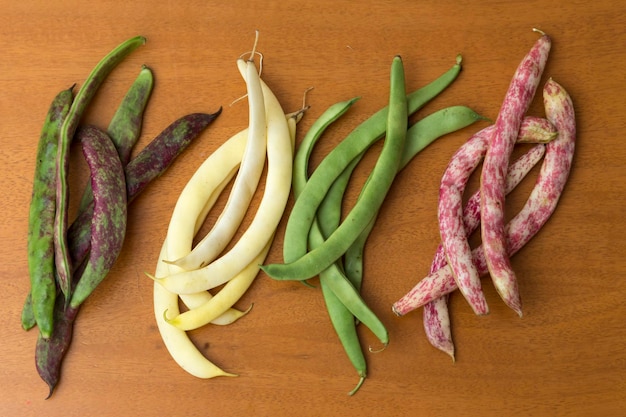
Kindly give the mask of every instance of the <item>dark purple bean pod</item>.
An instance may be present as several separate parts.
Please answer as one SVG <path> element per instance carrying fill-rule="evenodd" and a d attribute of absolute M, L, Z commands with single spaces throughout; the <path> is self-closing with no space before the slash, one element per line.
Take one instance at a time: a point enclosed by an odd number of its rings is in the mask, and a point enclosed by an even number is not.
<path fill-rule="evenodd" d="M 91 223 L 91 233 L 89 257 L 84 270 L 72 292 L 70 300 L 70 308 L 78 308 L 106 276 L 117 259 L 122 248 L 126 232 L 127 216 L 127 203 L 125 174 L 117 151 L 110 138 L 100 129 L 90 126 L 83 126 L 76 132 L 76 139 L 80 142 L 83 153 L 91 172 L 91 185 L 94 197 L 94 208 Z"/>
<path fill-rule="evenodd" d="M 214 120 L 221 114 L 221 107 L 214 113 L 193 113 L 182 117 L 172 123 L 151 142 L 134 158 L 130 161 L 126 168 L 127 191 L 130 201 L 136 197 L 150 182 L 161 175 L 190 143 L 195 138 Z"/>
<path fill-rule="evenodd" d="M 36 343 L 35 356 L 35 362 L 38 373 L 42 379 L 49 387 L 48 399 L 52 394 L 60 379 L 61 367 L 63 359 L 71 344 L 73 332 L 73 324 L 80 308 L 65 307 L 65 298 L 62 293 L 58 295 L 54 311 L 54 317 L 55 325 L 51 336 L 47 339 L 42 337 L 40 332 Z"/>

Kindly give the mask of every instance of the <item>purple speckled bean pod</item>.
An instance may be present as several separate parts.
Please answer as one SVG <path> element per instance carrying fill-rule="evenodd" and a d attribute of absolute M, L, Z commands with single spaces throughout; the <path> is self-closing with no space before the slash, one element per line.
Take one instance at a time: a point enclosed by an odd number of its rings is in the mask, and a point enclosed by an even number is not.
<path fill-rule="evenodd" d="M 504 191 L 506 172 L 523 116 L 527 111 L 534 96 L 551 48 L 551 41 L 548 35 L 543 34 L 520 63 L 514 75 L 504 99 L 495 124 L 495 131 L 490 141 L 481 172 L 481 237 L 491 277 L 495 287 L 503 301 L 519 315 L 523 314 L 516 277 L 507 254 L 504 211 L 505 195 Z"/>
<path fill-rule="evenodd" d="M 221 112 L 221 108 L 214 113 L 194 113 L 183 116 L 172 123 L 158 135 L 129 162 L 124 168 L 126 177 L 127 199 L 129 204 L 145 189 L 148 184 L 165 172 L 174 161 L 188 146 L 191 142 L 201 134 L 204 130 Z M 90 244 L 90 225 L 93 212 L 93 203 L 88 208 L 82 211 L 70 226 L 67 233 L 69 250 L 73 265 L 79 265 L 89 252 Z"/>
<path fill-rule="evenodd" d="M 70 346 L 73 333 L 73 326 L 82 302 L 96 287 L 108 272 L 121 251 L 126 229 L 126 198 L 124 172 L 115 146 L 105 132 L 93 126 L 86 126 L 78 129 L 75 135 L 81 146 L 91 172 L 91 185 L 93 192 L 93 215 L 91 221 L 91 249 L 88 262 L 79 264 L 73 274 L 73 290 L 71 299 L 67 300 L 65 294 L 59 294 L 54 310 L 55 327 L 50 338 L 38 337 L 35 350 L 35 364 L 40 377 L 48 384 L 50 397 L 59 381 L 62 361 Z"/>
<path fill-rule="evenodd" d="M 547 118 L 556 128 L 558 132 L 557 138 L 546 145 L 545 157 L 534 187 L 525 205 L 516 216 L 512 218 L 505 229 L 505 233 L 509 256 L 515 255 L 543 226 L 554 212 L 568 178 L 575 149 L 576 132 L 575 113 L 571 99 L 565 89 L 553 80 L 549 80 L 544 87 L 544 105 Z M 433 300 L 451 292 L 457 288 L 450 268 L 446 266 L 424 278 L 410 291 L 392 305 L 392 309 L 397 315 L 401 316 Z M 473 260 L 481 276 L 489 273 L 482 245 L 472 251 Z"/>
<path fill-rule="evenodd" d="M 454 273 L 456 282 L 462 294 L 477 315 L 488 314 L 488 307 L 482 289 L 479 275 L 472 262 L 471 249 L 468 241 L 469 227 L 464 218 L 463 197 L 468 180 L 487 152 L 489 141 L 497 126 L 491 125 L 476 133 L 458 149 L 453 156 L 442 177 L 439 193 L 438 218 L 442 243 L 447 260 Z M 528 142 L 543 142 L 552 139 L 556 136 L 556 130 L 546 119 L 534 117 L 524 119 L 519 132 L 517 141 Z M 471 227 L 472 232 L 479 223 L 475 215 Z M 505 195 L 507 184 L 505 178 Z"/>
<path fill-rule="evenodd" d="M 171 124 L 142 150 L 136 157 L 131 160 L 126 168 L 127 192 L 131 201 L 153 180 L 163 174 L 180 153 L 222 112 L 221 106 L 216 112 L 210 114 L 204 113 L 194 113 L 186 115 L 178 119 Z"/>
<path fill-rule="evenodd" d="M 127 214 L 127 202 L 126 185 L 124 171 L 116 149 L 111 140 L 102 130 L 91 126 L 83 126 L 76 133 L 76 137 L 80 142 L 86 160 L 91 172 L 91 183 L 94 199 L 89 257 L 84 270 L 73 291 L 70 301 L 70 307 L 75 309 L 88 297 L 108 273 L 115 262 L 122 248 L 126 232 Z"/>
<path fill-rule="evenodd" d="M 141 36 L 136 36 L 121 43 L 102 59 L 98 63 L 91 72 L 77 93 L 71 106 L 67 117 L 64 121 L 59 136 L 58 149 L 56 162 L 57 166 L 56 175 L 56 207 L 54 242 L 55 246 L 55 263 L 58 284 L 64 294 L 69 298 L 71 290 L 71 284 L 72 266 L 67 239 L 69 192 L 68 178 L 70 146 L 83 114 L 103 82 L 115 67 L 128 55 L 137 48 L 145 43 L 146 39 Z"/>

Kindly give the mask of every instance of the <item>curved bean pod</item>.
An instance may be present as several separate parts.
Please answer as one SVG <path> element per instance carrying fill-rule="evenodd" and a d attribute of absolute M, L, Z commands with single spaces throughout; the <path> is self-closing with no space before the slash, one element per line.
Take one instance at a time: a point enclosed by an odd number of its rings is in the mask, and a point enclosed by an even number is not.
<path fill-rule="evenodd" d="M 329 281 L 336 277 L 347 283 L 347 279 L 342 273 L 339 260 L 319 274 L 321 290 L 332 325 L 348 358 L 360 377 L 356 386 L 350 391 L 349 395 L 356 393 L 364 382 L 367 375 L 367 363 L 360 342 L 356 327 L 355 316 L 346 305 L 350 303 L 369 309 L 358 293 L 349 283 L 346 287 L 352 290 L 350 296 L 342 301 L 329 286 Z M 346 112 L 357 99 L 355 98 L 331 106 L 314 122 L 303 139 L 294 159 L 294 172 L 292 185 L 295 198 L 297 199 L 306 183 L 308 175 L 308 164 L 314 145 L 330 124 L 334 122 Z M 350 178 L 352 170 L 348 168 L 332 185 L 320 206 L 310 234 L 318 233 L 323 236 L 327 236 L 339 225 L 341 218 L 341 204 L 345 188 Z M 312 247 L 314 243 L 309 235 L 309 243 Z M 356 307 L 352 307 L 352 311 L 357 311 Z"/>
<path fill-rule="evenodd" d="M 36 163 L 29 213 L 27 248 L 29 277 L 31 289 L 23 309 L 22 326 L 26 329 L 30 328 L 37 324 L 44 339 L 50 337 L 53 329 L 54 321 L 53 313 L 56 295 L 56 286 L 54 256 L 54 232 L 56 189 L 55 185 L 56 167 L 55 163 L 58 145 L 59 132 L 62 124 L 69 111 L 73 98 L 73 87 L 62 91 L 55 96 L 47 113 L 37 147 Z"/>
<path fill-rule="evenodd" d="M 221 112 L 221 108 L 214 113 L 193 113 L 181 117 L 170 124 L 147 145 L 124 167 L 126 183 L 127 200 L 129 204 L 134 201 L 149 184 L 165 172 L 175 160 L 188 146 L 191 142 L 199 136 L 210 123 L 216 119 Z M 77 265 L 81 263 L 89 251 L 90 245 L 90 224 L 93 213 L 93 208 L 91 204 L 88 209 L 81 212 L 68 228 L 67 236 L 72 264 Z"/>
<path fill-rule="evenodd" d="M 541 228 L 554 212 L 568 178 L 575 149 L 576 131 L 575 114 L 571 98 L 564 88 L 554 81 L 549 80 L 544 87 L 544 105 L 547 117 L 559 132 L 557 138 L 546 145 L 545 157 L 534 187 L 526 203 L 517 215 L 512 218 L 505 229 L 509 256 L 515 255 Z M 402 316 L 436 298 L 455 290 L 456 286 L 450 268 L 446 266 L 418 282 L 418 284 L 404 296 L 393 304 L 392 309 L 397 315 Z M 482 245 L 472 251 L 473 260 L 480 274 L 484 275 L 489 273 Z"/>
<path fill-rule="evenodd" d="M 166 262 L 168 248 L 172 251 L 170 256 L 176 258 L 181 257 L 190 250 L 192 238 L 200 227 L 206 214 L 225 185 L 232 176 L 242 157 L 248 135 L 246 129 L 232 137 L 219 147 L 201 166 L 191 178 L 181 193 L 174 210 L 168 231 L 168 235 L 162 249 L 155 273 L 156 276 L 175 274 L 179 268 Z M 171 356 L 187 372 L 199 378 L 210 378 L 218 376 L 236 376 L 221 370 L 200 353 L 185 332 L 168 323 L 163 313 L 167 311 L 171 314 L 179 314 L 178 296 L 164 288 L 159 283 L 154 282 L 154 312 L 160 334 Z M 200 308 L 214 298 L 207 290 L 180 296 L 189 309 Z M 286 115 L 290 149 L 293 151 L 296 132 L 296 122 L 301 119 L 301 111 L 294 114 Z M 246 314 L 232 308 L 210 322 L 214 324 L 227 324 Z M 194 215 L 181 215 L 190 212 L 185 210 L 191 210 L 198 218 L 193 223 Z M 216 165 L 221 168 L 214 170 Z"/>
<path fill-rule="evenodd" d="M 243 155 L 247 138 L 247 129 L 234 135 L 214 151 L 193 174 L 179 195 L 170 220 L 166 237 L 158 259 L 155 274 L 168 274 L 178 272 L 179 268 L 164 261 L 171 256 L 175 260 L 190 252 L 193 238 L 202 225 L 206 216 L 223 190 L 234 175 Z M 153 290 L 153 306 L 158 329 L 168 351 L 176 363 L 187 372 L 199 378 L 210 378 L 218 376 L 236 376 L 224 371 L 210 361 L 198 350 L 185 332 L 169 324 L 165 319 L 164 312 L 167 311 L 171 314 L 179 314 L 178 296 L 166 290 L 155 282 Z M 183 300 L 189 309 L 197 308 L 213 298 L 211 294 L 205 291 L 186 296 Z M 245 313 L 230 309 L 211 322 L 215 324 L 228 324 L 241 317 Z"/>
<path fill-rule="evenodd" d="M 432 345 L 448 354 L 454 359 L 454 349 L 450 329 L 449 314 L 447 310 L 447 303 L 448 297 L 444 296 L 434 300 L 424 306 L 423 317 L 425 331 L 428 339 Z M 544 155 L 546 146 L 538 145 L 530 149 L 530 150 L 509 166 L 505 194 L 510 193 L 521 181 Z M 476 230 L 480 223 L 480 193 L 476 192 L 468 200 L 463 210 L 463 220 L 466 236 L 468 236 Z M 444 247 L 441 243 L 437 249 L 430 270 L 430 274 L 447 265 Z M 526 129 L 522 128 L 518 141 L 532 140 L 524 135 Z M 543 131 L 531 131 L 539 134 L 538 140 L 543 142 Z"/>
<path fill-rule="evenodd" d="M 341 258 L 320 273 L 319 278 L 322 294 L 331 323 L 349 360 L 359 376 L 358 384 L 347 394 L 353 395 L 360 389 L 367 376 L 367 364 L 357 331 L 357 320 L 365 324 L 385 345 L 388 341 L 387 330 L 369 308 L 356 288 L 342 270 Z M 341 209 L 343 196 L 353 170 L 361 158 L 355 158 L 331 186 L 319 208 L 309 235 L 309 245 L 313 247 L 321 242 L 337 228 L 341 221 Z M 331 106 L 311 127 L 301 143 L 294 165 L 294 175 L 293 188 L 296 199 L 306 183 L 308 171 L 308 160 L 314 144 L 330 124 L 338 119 L 353 103 L 354 99 Z M 314 242 L 317 234 L 319 242 Z"/>
<path fill-rule="evenodd" d="M 452 106 L 435 112 L 420 120 L 408 129 L 404 152 L 401 164 L 401 170 L 423 149 L 435 139 L 485 119 L 466 106 Z M 358 290 L 361 286 L 363 271 L 363 258 L 364 246 L 375 223 L 373 220 L 346 252 L 343 259 L 345 275 Z M 439 323 L 444 323 L 446 309 L 439 312 Z M 438 340 L 445 340 L 444 326 L 438 334 Z M 433 341 L 435 336 L 433 331 L 430 335 Z M 453 345 L 450 354 L 453 356 Z"/>
<path fill-rule="evenodd" d="M 171 314 L 177 314 L 180 312 L 179 307 L 178 296 L 155 282 L 153 286 L 153 300 L 156 322 L 162 339 L 170 355 L 181 368 L 193 376 L 204 379 L 220 376 L 236 376 L 236 375 L 225 371 L 206 358 L 184 331 L 168 324 L 162 312 L 167 311 Z M 162 261 L 169 257 L 167 251 L 167 237 L 161 250 L 157 264 L 155 274 L 169 274 L 169 269 L 174 267 Z"/>
<path fill-rule="evenodd" d="M 482 289 L 479 275 L 472 262 L 471 255 L 471 249 L 469 244 L 464 220 L 463 197 L 467 182 L 487 151 L 489 141 L 495 131 L 496 125 L 491 125 L 476 133 L 455 152 L 442 177 L 439 192 L 438 217 L 439 226 L 443 247 L 450 266 L 453 271 L 461 293 L 472 308 L 475 314 L 488 314 L 488 307 Z M 518 137 L 526 139 L 537 133 L 540 139 L 549 138 L 551 133 L 557 135 L 554 127 L 545 119 L 524 119 Z M 550 130 L 541 130 L 545 128 Z"/>
<path fill-rule="evenodd" d="M 481 172 L 480 184 L 481 194 L 481 236 L 490 273 L 494 286 L 504 302 L 520 316 L 522 315 L 521 301 L 515 275 L 507 255 L 504 214 L 504 192 L 506 171 L 522 119 L 534 96 L 546 63 L 551 46 L 551 40 L 547 35 L 543 34 L 518 66 L 504 99 L 495 124 L 495 131 L 491 139 Z"/>
<path fill-rule="evenodd" d="M 166 311 L 164 313 L 166 321 L 171 325 L 183 330 L 193 330 L 208 324 L 222 315 L 230 309 L 243 295 L 254 281 L 260 269 L 259 265 L 263 263 L 269 251 L 273 238 L 272 234 L 268 239 L 266 245 L 253 261 L 238 274 L 226 283 L 224 287 L 214 296 L 205 303 L 195 307 L 183 313 L 173 316 Z"/>
<path fill-rule="evenodd" d="M 60 131 L 57 156 L 56 184 L 57 188 L 56 199 L 55 232 L 54 236 L 55 246 L 55 263 L 58 284 L 65 296 L 69 301 L 72 284 L 71 280 L 72 268 L 67 240 L 68 216 L 68 175 L 70 146 L 82 116 L 85 110 L 104 80 L 115 67 L 128 55 L 137 48 L 145 43 L 146 39 L 141 36 L 136 36 L 123 42 L 115 48 L 101 60 L 91 72 L 77 93 L 67 116 L 64 121 Z"/>
<path fill-rule="evenodd" d="M 84 270 L 73 291 L 70 301 L 70 307 L 77 308 L 89 296 L 107 274 L 115 262 L 122 248 L 126 232 L 127 214 L 127 203 L 124 171 L 116 149 L 108 136 L 100 130 L 89 126 L 85 126 L 77 131 L 76 136 L 80 143 L 86 160 L 91 172 L 91 182 L 94 198 L 94 209 L 91 230 L 91 247 L 88 260 Z"/>
<path fill-rule="evenodd" d="M 265 109 L 263 102 L 263 93 L 259 75 L 251 57 L 250 59 L 241 64 L 245 69 L 242 74 L 247 87 L 247 94 L 249 106 L 249 119 L 248 138 L 242 160 L 228 199 L 224 208 L 211 230 L 206 235 L 186 256 L 172 262 L 176 265 L 186 270 L 192 270 L 202 267 L 214 260 L 224 249 L 234 236 L 244 217 L 259 183 L 265 162 L 267 139 L 267 131 Z M 240 57 L 239 61 L 244 61 Z"/>

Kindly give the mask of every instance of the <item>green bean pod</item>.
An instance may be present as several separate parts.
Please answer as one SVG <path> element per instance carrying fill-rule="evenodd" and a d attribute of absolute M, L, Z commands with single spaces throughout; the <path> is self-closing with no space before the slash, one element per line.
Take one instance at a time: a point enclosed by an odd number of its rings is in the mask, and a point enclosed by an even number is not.
<path fill-rule="evenodd" d="M 297 260 L 287 264 L 273 264 L 262 266 L 263 270 L 270 276 L 276 279 L 306 279 L 314 276 L 329 266 L 342 256 L 358 235 L 369 222 L 384 200 L 398 170 L 404 147 L 407 132 L 408 114 L 403 63 L 400 57 L 396 56 L 392 62 L 389 111 L 387 117 L 386 138 L 378 159 L 363 188 L 359 199 L 340 226 L 318 247 L 313 249 Z"/>
<path fill-rule="evenodd" d="M 360 343 L 356 329 L 355 319 L 351 312 L 329 287 L 327 281 L 327 275 L 341 274 L 340 265 L 335 264 L 320 273 L 320 280 L 321 288 L 331 322 L 348 357 L 360 377 L 357 386 L 348 394 L 353 395 L 361 386 L 367 376 L 367 364 Z M 314 145 L 329 125 L 339 119 L 352 105 L 357 98 L 333 104 L 314 122 L 303 139 L 294 159 L 293 190 L 296 200 L 306 183 L 308 174 L 308 164 Z M 334 196 L 339 197 L 339 207 L 347 181 L 342 182 L 338 180 L 335 184 L 341 184 L 337 187 L 333 187 L 320 207 L 320 227 L 324 227 L 331 232 L 340 224 L 340 207 L 336 210 L 321 210 L 328 206 L 336 206 Z M 349 300 L 353 303 L 364 302 L 359 298 Z M 346 279 L 341 275 L 339 279 Z"/>
<path fill-rule="evenodd" d="M 305 254 L 307 250 L 306 236 L 321 201 L 327 193 L 329 187 L 353 159 L 367 150 L 371 145 L 384 136 L 387 127 L 386 123 L 389 107 L 385 106 L 359 125 L 342 140 L 326 157 L 312 174 L 303 191 L 301 197 L 295 203 L 287 222 L 284 238 L 283 253 L 283 259 L 285 263 L 291 263 Z M 453 82 L 461 71 L 461 59 L 458 55 L 456 64 L 449 70 L 427 85 L 411 93 L 406 97 L 408 114 L 414 113 L 439 94 Z"/>
<path fill-rule="evenodd" d="M 55 163 L 59 136 L 62 124 L 68 114 L 73 98 L 72 88 L 59 92 L 53 100 L 49 109 L 43 126 L 38 145 L 32 194 L 29 210 L 29 219 L 27 248 L 31 295 L 27 300 L 23 312 L 22 326 L 27 329 L 33 327 L 33 318 L 44 338 L 50 337 L 53 327 L 53 311 L 56 295 L 56 284 L 54 258 L 54 231 L 56 191 L 55 183 L 56 169 Z M 27 309 L 32 308 L 32 312 Z"/>
<path fill-rule="evenodd" d="M 70 146 L 84 112 L 104 80 L 109 74 L 124 58 L 138 47 L 144 44 L 146 40 L 141 36 L 137 36 L 123 42 L 115 48 L 101 60 L 91 72 L 79 90 L 71 106 L 68 114 L 61 128 L 56 163 L 57 167 L 56 174 L 56 208 L 54 240 L 55 244 L 55 263 L 58 284 L 66 298 L 70 299 L 72 266 L 67 243 L 68 209 L 69 197 L 68 188 L 68 175 Z"/>
<path fill-rule="evenodd" d="M 89 126 L 85 126 L 78 130 L 76 135 L 81 144 L 84 155 L 91 172 L 91 182 L 94 198 L 94 210 L 91 225 L 91 246 L 87 263 L 83 272 L 73 290 L 69 306 L 75 309 L 89 296 L 107 274 L 113 265 L 122 249 L 126 231 L 127 215 L 127 205 L 125 175 L 118 153 L 109 137 L 99 129 Z"/>
<path fill-rule="evenodd" d="M 418 121 L 408 129 L 406 142 L 400 165 L 400 170 L 404 169 L 413 158 L 422 150 L 438 138 L 469 126 L 474 123 L 483 120 L 489 120 L 466 106 L 456 105 L 439 110 Z M 364 247 L 370 233 L 374 226 L 376 215 L 374 219 L 363 231 L 344 255 L 344 269 L 346 275 L 357 289 L 360 288 L 360 283 L 363 272 L 363 257 Z"/>
<path fill-rule="evenodd" d="M 145 65 L 142 65 L 140 72 L 134 81 L 118 107 L 108 126 L 106 131 L 116 148 L 123 166 L 127 165 L 130 159 L 132 151 L 140 137 L 143 121 L 144 112 L 153 89 L 154 83 L 154 76 L 152 70 Z M 93 201 L 93 197 L 90 183 L 88 183 L 82 197 L 79 207 L 79 213 L 88 208 Z"/>
<path fill-rule="evenodd" d="M 334 329 L 348 357 L 359 376 L 359 381 L 355 387 L 349 392 L 349 395 L 356 393 L 367 377 L 367 363 L 360 344 L 354 317 L 340 300 L 336 297 L 334 293 L 328 286 L 326 280 L 319 280 L 326 305 L 327 311 Z"/>
<path fill-rule="evenodd" d="M 367 376 L 367 364 L 357 331 L 357 323 L 356 318 L 362 321 L 364 315 L 359 313 L 357 309 L 361 308 L 367 312 L 373 314 L 352 284 L 344 272 L 342 263 L 340 259 L 319 274 L 320 285 L 326 307 L 334 329 L 348 358 L 360 377 L 356 386 L 348 393 L 353 396 L 360 388 Z M 310 243 L 315 233 L 319 233 L 324 237 L 329 235 L 339 226 L 341 219 L 341 209 L 343 196 L 351 175 L 352 170 L 347 169 L 333 184 L 319 208 L 316 221 L 309 237 Z M 388 336 L 384 325 L 379 321 L 381 327 L 368 323 L 366 317 L 366 324 L 386 345 Z M 342 286 L 343 285 L 344 291 L 331 288 L 331 286 Z M 377 334 L 376 329 L 381 329 L 382 333 Z M 372 320 L 377 321 L 375 314 Z M 337 294 L 342 295 L 341 299 Z"/>
<path fill-rule="evenodd" d="M 32 304 L 32 294 L 30 288 L 25 299 L 21 313 L 21 325 L 24 330 L 29 330 L 36 326 L 36 318 L 35 320 Z"/>

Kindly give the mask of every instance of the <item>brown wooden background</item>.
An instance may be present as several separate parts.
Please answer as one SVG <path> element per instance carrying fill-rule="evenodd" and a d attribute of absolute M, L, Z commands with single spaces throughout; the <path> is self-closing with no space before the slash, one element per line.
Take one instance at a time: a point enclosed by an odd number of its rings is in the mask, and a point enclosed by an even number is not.
<path fill-rule="evenodd" d="M 53 2 L 23 0 L 18 2 L 0 1 L 0 147 L 2 178 L 0 276 L 3 312 L 0 316 L 0 416 L 242 416 L 410 415 L 415 416 L 624 416 L 626 367 L 624 202 L 626 109 L 625 7 L 617 0 L 555 2 L 451 1 L 303 1 Z M 171 360 L 156 329 L 152 308 L 152 282 L 142 274 L 153 269 L 177 194 L 198 166 L 220 143 L 248 123 L 245 101 L 229 105 L 245 91 L 234 60 L 251 47 L 255 29 L 261 30 L 259 49 L 265 54 L 264 77 L 288 111 L 299 108 L 305 88 L 314 87 L 307 98 L 311 108 L 300 125 L 298 139 L 329 104 L 359 95 L 362 99 L 322 141 L 314 156 L 316 162 L 356 124 L 387 103 L 388 69 L 394 54 L 403 55 L 410 90 L 429 82 L 452 65 L 458 52 L 464 56 L 464 71 L 454 85 L 420 112 L 419 117 L 448 105 L 465 104 L 494 119 L 514 69 L 536 38 L 535 26 L 552 35 L 555 44 L 544 77 L 552 76 L 571 93 L 576 107 L 579 136 L 572 174 L 558 208 L 545 228 L 512 260 L 520 280 L 525 316 L 521 319 L 502 305 L 488 280 L 484 285 L 492 314 L 477 318 L 458 295 L 452 298 L 451 309 L 457 353 L 456 364 L 426 343 L 419 310 L 401 319 L 392 315 L 390 305 L 426 274 L 438 241 L 436 211 L 438 182 L 451 154 L 480 126 L 476 125 L 442 139 L 427 149 L 398 177 L 367 248 L 363 296 L 389 327 L 391 343 L 383 353 L 368 355 L 370 376 L 356 397 L 346 396 L 357 380 L 329 323 L 320 293 L 296 283 L 275 282 L 261 274 L 239 305 L 242 309 L 254 302 L 253 312 L 232 326 L 202 328 L 191 335 L 213 361 L 240 377 L 199 380 L 185 373 Z M 56 395 L 44 402 L 47 390 L 34 369 L 35 331 L 25 332 L 19 326 L 20 307 L 27 292 L 26 232 L 36 144 L 47 107 L 57 91 L 82 82 L 100 58 L 121 41 L 141 33 L 149 42 L 133 54 L 110 76 L 84 120 L 105 126 L 142 63 L 154 69 L 156 82 L 138 149 L 181 114 L 225 108 L 221 117 L 132 206 L 124 251 L 110 276 L 83 306 Z M 520 207 L 532 186 L 533 175 L 509 199 L 510 214 Z M 280 262 L 284 221 L 269 257 Z M 363 179 L 375 160 L 373 152 L 358 170 L 356 180 Z M 541 101 L 536 98 L 529 113 L 543 115 Z M 364 344 L 375 343 L 370 333 L 361 329 Z M 351 188 L 348 201 L 354 201 L 358 188 Z M 73 185 L 79 185 L 85 176 L 77 173 Z"/>

